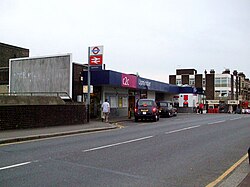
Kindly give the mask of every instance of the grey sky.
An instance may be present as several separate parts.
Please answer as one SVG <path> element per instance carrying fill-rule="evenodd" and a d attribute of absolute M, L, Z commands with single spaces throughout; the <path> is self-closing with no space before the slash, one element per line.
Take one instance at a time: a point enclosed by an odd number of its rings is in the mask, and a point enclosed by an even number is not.
<path fill-rule="evenodd" d="M 176 68 L 195 68 L 200 73 L 212 69 L 219 73 L 228 67 L 231 71 L 235 69 L 250 77 L 250 70 L 249 66 L 250 56 L 250 0 L 69 0 L 0 0 L 0 41 L 6 43 L 30 49 L 31 56 L 39 56 L 66 53 L 73 53 L 73 62 L 87 62 L 87 54 L 88 46 L 104 45 L 104 61 L 107 69 L 128 73 L 134 73 L 138 72 L 140 76 L 156 80 L 168 82 L 168 74 L 175 74 Z"/>

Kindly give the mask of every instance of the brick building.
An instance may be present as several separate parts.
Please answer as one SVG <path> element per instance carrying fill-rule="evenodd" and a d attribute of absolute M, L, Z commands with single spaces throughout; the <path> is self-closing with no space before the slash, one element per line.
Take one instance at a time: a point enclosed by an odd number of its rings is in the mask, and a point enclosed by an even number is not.
<path fill-rule="evenodd" d="M 222 103 L 228 104 L 233 103 L 234 105 L 238 105 L 245 101 L 250 101 L 250 81 L 243 73 L 239 73 L 235 70 L 231 73 L 229 69 L 227 69 L 221 73 L 217 73 L 216 74 L 214 70 L 210 70 L 209 74 L 205 69 L 204 75 L 196 73 L 198 72 L 194 69 L 176 69 L 176 75 L 169 75 L 169 84 L 184 85 L 188 85 L 196 87 L 199 90 L 204 90 L 205 98 L 207 101 L 218 105 Z"/>
<path fill-rule="evenodd" d="M 29 57 L 29 49 L 21 48 L 22 47 L 13 46 L 8 44 L 0 43 L 0 93 L 4 93 L 8 92 L 9 76 L 9 59 L 15 58 L 28 57 Z"/>

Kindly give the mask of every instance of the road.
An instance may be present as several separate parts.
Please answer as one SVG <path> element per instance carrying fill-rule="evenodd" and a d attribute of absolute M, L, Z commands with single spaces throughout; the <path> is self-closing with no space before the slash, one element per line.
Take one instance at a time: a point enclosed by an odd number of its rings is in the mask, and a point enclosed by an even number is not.
<path fill-rule="evenodd" d="M 243 156 L 245 155 L 247 150 L 250 145 L 250 115 L 216 114 L 192 115 L 180 115 L 176 117 L 168 118 L 162 118 L 157 122 L 123 122 L 124 128 L 108 131 L 60 137 L 0 146 L 0 185 L 3 186 L 188 186 L 205 186 L 216 179 Z"/>

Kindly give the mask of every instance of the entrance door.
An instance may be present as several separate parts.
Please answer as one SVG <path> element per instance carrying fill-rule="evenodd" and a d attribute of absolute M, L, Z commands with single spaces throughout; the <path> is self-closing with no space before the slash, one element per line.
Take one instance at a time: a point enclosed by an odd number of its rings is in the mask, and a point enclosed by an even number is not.
<path fill-rule="evenodd" d="M 128 117 L 130 118 L 134 116 L 135 101 L 135 96 L 129 96 L 129 99 L 128 104 L 129 102 L 128 109 Z"/>

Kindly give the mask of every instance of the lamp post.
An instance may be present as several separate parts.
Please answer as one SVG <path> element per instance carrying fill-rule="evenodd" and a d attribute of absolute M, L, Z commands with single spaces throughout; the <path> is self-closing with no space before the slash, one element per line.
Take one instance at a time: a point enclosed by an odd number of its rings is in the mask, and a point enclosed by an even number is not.
<path fill-rule="evenodd" d="M 88 86 L 87 101 L 87 122 L 89 122 L 90 118 L 90 77 L 91 79 L 90 72 L 90 47 L 88 47 Z"/>

